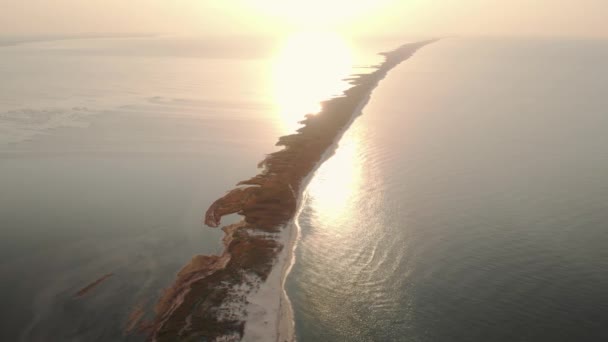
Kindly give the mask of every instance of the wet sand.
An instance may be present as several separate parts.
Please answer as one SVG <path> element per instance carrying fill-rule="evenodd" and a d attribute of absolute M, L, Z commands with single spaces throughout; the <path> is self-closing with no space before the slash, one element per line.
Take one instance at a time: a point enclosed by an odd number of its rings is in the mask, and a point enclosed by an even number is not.
<path fill-rule="evenodd" d="M 367 102 L 372 91 L 391 69 L 411 56 L 418 49 L 433 41 L 424 41 L 405 45 L 384 54 L 386 60 L 372 73 L 355 76 L 349 80 L 352 85 L 342 96 L 322 102 L 322 109 L 317 115 L 307 115 L 297 133 L 281 137 L 276 145 L 285 148 L 267 156 L 258 166 L 264 170 L 251 179 L 238 183 L 237 187 L 213 203 L 206 212 L 205 223 L 211 227 L 218 227 L 223 216 L 236 213 L 244 217 L 242 222 L 222 228 L 225 232 L 223 253 L 215 256 L 196 256 L 180 271 L 174 284 L 167 289 L 155 308 L 156 318 L 148 324 L 146 330 L 154 341 L 195 340 L 200 339 L 230 341 L 248 340 L 273 341 L 293 341 L 293 322 L 290 305 L 283 288 L 284 279 L 291 265 L 297 229 L 292 221 L 297 211 L 302 191 L 312 173 L 334 148 L 337 140 Z"/>

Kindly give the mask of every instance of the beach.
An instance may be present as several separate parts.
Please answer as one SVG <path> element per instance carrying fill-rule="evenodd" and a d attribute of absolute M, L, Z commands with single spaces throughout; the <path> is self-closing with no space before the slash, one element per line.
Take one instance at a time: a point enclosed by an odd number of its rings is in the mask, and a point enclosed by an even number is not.
<path fill-rule="evenodd" d="M 418 49 L 432 41 L 406 44 L 392 51 L 384 53 L 385 61 L 379 65 L 375 71 L 354 77 L 349 80 L 352 85 L 343 95 L 321 102 L 322 110 L 317 114 L 307 114 L 296 134 L 280 137 L 276 146 L 284 146 L 282 150 L 269 154 L 258 166 L 262 168 L 262 173 L 247 180 L 239 182 L 235 188 L 211 204 L 205 215 L 205 223 L 211 227 L 219 227 L 222 216 L 238 213 L 245 218 L 240 224 L 225 227 L 224 250 L 221 255 L 222 263 L 212 262 L 201 264 L 196 261 L 202 258 L 214 260 L 215 256 L 196 256 L 179 274 L 176 281 L 167 291 L 156 307 L 156 318 L 148 325 L 156 341 L 201 337 L 219 340 L 263 340 L 259 327 L 261 323 L 275 327 L 277 338 L 292 340 L 293 332 L 290 310 L 283 285 L 292 259 L 296 235 L 288 224 L 294 219 L 305 183 L 316 169 L 333 151 L 339 138 L 370 98 L 371 92 L 390 70 L 408 58 Z M 285 232 L 286 223 L 289 229 Z"/>

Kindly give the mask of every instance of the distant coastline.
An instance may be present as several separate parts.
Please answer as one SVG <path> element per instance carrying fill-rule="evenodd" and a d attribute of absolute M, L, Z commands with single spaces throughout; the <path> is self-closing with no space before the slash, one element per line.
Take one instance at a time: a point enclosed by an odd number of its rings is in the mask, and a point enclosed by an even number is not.
<path fill-rule="evenodd" d="M 158 36 L 158 34 L 119 34 L 100 33 L 96 34 L 68 35 L 30 35 L 8 36 L 0 36 L 0 47 L 7 46 L 12 46 L 30 43 L 32 43 L 72 40 L 87 39 L 97 39 L 120 38 L 149 38 Z"/>
<path fill-rule="evenodd" d="M 300 205 L 302 191 L 316 168 L 332 154 L 338 139 L 369 100 L 372 91 L 390 70 L 413 55 L 420 48 L 436 40 L 429 40 L 404 45 L 390 52 L 382 53 L 385 59 L 372 73 L 352 77 L 348 81 L 354 86 L 344 91 L 344 95 L 322 102 L 322 109 L 317 115 L 307 115 L 297 133 L 281 137 L 276 145 L 285 148 L 267 156 L 259 165 L 264 171 L 248 180 L 238 183 L 237 187 L 212 204 L 205 215 L 205 223 L 212 227 L 219 227 L 222 216 L 237 213 L 245 218 L 239 223 L 223 227 L 225 248 L 220 256 L 196 256 L 179 273 L 175 282 L 157 302 L 154 321 L 140 324 L 140 328 L 148 333 L 154 341 L 192 340 L 203 338 L 207 340 L 238 341 L 244 338 L 248 340 L 294 340 L 290 305 L 282 287 L 291 262 L 297 232 L 293 219 Z"/>

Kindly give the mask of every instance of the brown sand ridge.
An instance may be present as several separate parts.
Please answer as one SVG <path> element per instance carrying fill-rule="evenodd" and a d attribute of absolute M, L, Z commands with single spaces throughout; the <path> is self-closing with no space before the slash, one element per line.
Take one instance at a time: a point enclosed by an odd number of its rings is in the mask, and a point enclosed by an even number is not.
<path fill-rule="evenodd" d="M 98 286 L 109 278 L 113 276 L 113 273 L 108 273 L 86 286 L 79 290 L 75 295 L 75 297 L 82 297 L 89 293 L 93 290 Z"/>
<path fill-rule="evenodd" d="M 155 307 L 156 317 L 149 325 L 147 330 L 155 341 L 212 341 L 222 337 L 226 340 L 238 340 L 242 339 L 245 323 L 246 295 L 231 290 L 237 285 L 248 284 L 255 288 L 257 281 L 265 281 L 283 246 L 276 236 L 295 215 L 298 195 L 302 181 L 320 162 L 325 151 L 331 147 L 357 113 L 368 100 L 371 92 L 388 71 L 411 56 L 415 51 L 433 41 L 425 41 L 404 45 L 395 50 L 382 54 L 386 60 L 372 73 L 353 76 L 349 81 L 353 86 L 341 96 L 323 102 L 321 112 L 315 115 L 307 115 L 297 133 L 279 138 L 276 146 L 285 146 L 282 150 L 268 155 L 259 165 L 264 170 L 255 177 L 238 183 L 236 188 L 214 202 L 206 212 L 205 223 L 212 227 L 219 227 L 222 216 L 237 213 L 245 218 L 241 223 L 224 227 L 224 253 L 214 256 L 196 256 L 180 271 L 174 284 L 167 290 Z"/>

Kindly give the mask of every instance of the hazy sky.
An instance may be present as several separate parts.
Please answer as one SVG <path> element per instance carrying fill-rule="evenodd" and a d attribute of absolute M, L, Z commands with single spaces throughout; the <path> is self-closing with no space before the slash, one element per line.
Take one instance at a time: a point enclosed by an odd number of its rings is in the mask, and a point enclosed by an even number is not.
<path fill-rule="evenodd" d="M 274 33 L 311 27 L 326 27 L 354 35 L 409 34 L 440 35 L 522 35 L 608 37 L 608 0 L 353 0 L 171 0 L 0 0 L 0 34 L 8 35 L 29 34 L 134 33 L 178 33 L 219 35 L 224 34 L 259 34 Z"/>

